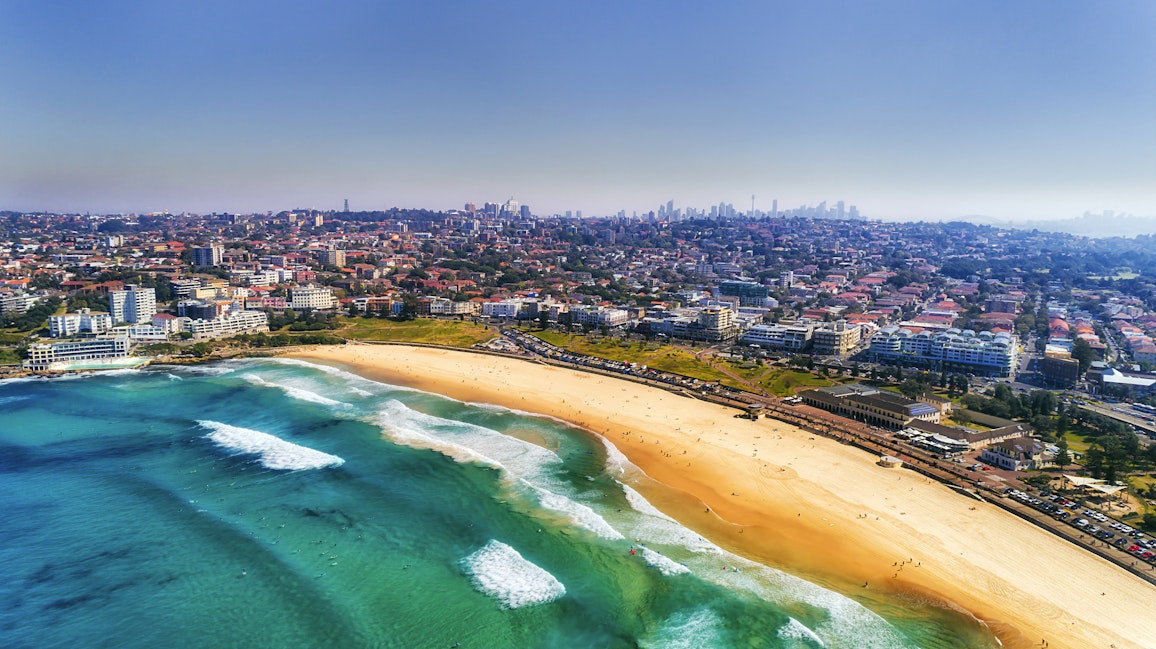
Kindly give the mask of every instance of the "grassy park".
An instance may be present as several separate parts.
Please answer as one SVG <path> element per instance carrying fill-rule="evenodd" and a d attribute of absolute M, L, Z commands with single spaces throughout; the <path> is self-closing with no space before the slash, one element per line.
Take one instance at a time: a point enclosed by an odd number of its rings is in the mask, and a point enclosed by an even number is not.
<path fill-rule="evenodd" d="M 555 331 L 542 331 L 527 329 L 527 332 L 549 343 L 576 353 L 629 363 L 691 377 L 710 382 L 718 382 L 729 387 L 757 392 L 762 390 L 778 396 L 792 395 L 798 388 L 827 386 L 836 382 L 804 370 L 764 365 L 749 361 L 732 361 L 705 354 L 701 356 L 694 350 L 682 346 L 639 341 L 627 341 L 610 337 L 592 337 Z"/>
<path fill-rule="evenodd" d="M 371 318 L 354 318 L 344 317 L 339 319 L 339 327 L 334 333 L 349 340 L 435 344 L 451 347 L 466 348 L 494 337 L 496 333 L 492 328 L 466 321 L 437 320 L 424 318 L 405 321 L 399 321 Z"/>

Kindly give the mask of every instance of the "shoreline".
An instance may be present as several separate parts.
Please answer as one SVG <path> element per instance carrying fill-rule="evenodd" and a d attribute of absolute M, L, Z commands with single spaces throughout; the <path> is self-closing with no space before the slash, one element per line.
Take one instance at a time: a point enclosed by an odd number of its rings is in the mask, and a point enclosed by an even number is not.
<path fill-rule="evenodd" d="M 1153 640 L 1142 602 L 1151 601 L 1156 591 L 1142 580 L 996 507 L 972 500 L 911 471 L 878 468 L 874 456 L 774 419 L 755 421 L 735 418 L 732 409 L 620 379 L 511 358 L 423 347 L 348 345 L 293 350 L 285 356 L 340 364 L 359 374 L 468 401 L 491 403 L 565 420 L 603 437 L 668 492 L 655 506 L 729 551 L 806 578 L 856 599 L 911 597 L 934 600 L 983 620 L 1007 648 L 1040 646 L 1040 638 L 1057 647 L 1147 647 Z"/>

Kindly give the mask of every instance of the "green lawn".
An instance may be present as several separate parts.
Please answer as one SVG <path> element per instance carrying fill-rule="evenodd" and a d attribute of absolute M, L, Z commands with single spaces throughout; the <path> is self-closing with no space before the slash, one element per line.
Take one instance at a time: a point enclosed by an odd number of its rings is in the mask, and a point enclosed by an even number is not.
<path fill-rule="evenodd" d="M 1141 491 L 1145 491 L 1150 487 L 1156 484 L 1156 474 L 1150 474 L 1146 475 L 1137 475 L 1129 476 L 1128 479 L 1134 487 Z"/>
<path fill-rule="evenodd" d="M 733 385 L 733 382 L 727 375 L 705 363 L 698 360 L 693 353 L 674 346 L 660 347 L 657 352 L 651 354 L 644 364 L 657 370 L 675 373 L 706 381 L 724 381 Z"/>
<path fill-rule="evenodd" d="M 527 329 L 525 331 L 549 343 L 577 353 L 618 361 L 636 363 L 658 370 L 674 373 L 743 390 L 751 390 L 749 386 L 697 358 L 694 351 L 678 346 L 636 341 L 628 342 L 612 338 L 594 338 L 579 334 L 569 334 L 551 330 L 542 331 Z M 719 358 L 714 361 L 715 365 L 747 382 L 752 383 L 778 396 L 793 395 L 796 388 L 829 386 L 839 380 L 821 377 L 806 371 L 761 365 L 752 362 L 732 361 Z"/>
<path fill-rule="evenodd" d="M 0 345 L 15 345 L 20 343 L 28 335 L 27 332 L 18 332 L 13 329 L 7 329 L 0 332 Z"/>
<path fill-rule="evenodd" d="M 1083 438 L 1072 432 L 1067 432 L 1066 437 L 1068 442 L 1069 450 L 1081 454 L 1085 454 L 1091 444 Z"/>
<path fill-rule="evenodd" d="M 17 364 L 21 362 L 21 360 L 14 349 L 0 349 L 0 365 L 13 364 Z"/>
<path fill-rule="evenodd" d="M 762 387 L 776 396 L 789 396 L 795 394 L 796 388 L 809 387 L 823 387 L 832 385 L 834 381 L 804 371 L 785 369 L 777 369 L 759 382 Z"/>
<path fill-rule="evenodd" d="M 493 338 L 496 334 L 494 329 L 464 321 L 450 321 L 422 318 L 401 322 L 372 318 L 352 318 L 344 317 L 339 320 L 341 325 L 334 333 L 347 339 L 365 341 L 382 341 L 435 344 L 452 347 L 467 348 L 475 344 Z"/>
<path fill-rule="evenodd" d="M 696 359 L 694 353 L 677 346 L 635 341 L 629 342 L 614 338 L 604 337 L 594 338 L 579 334 L 570 334 L 554 331 L 526 330 L 531 334 L 547 342 L 572 352 L 606 359 L 643 365 L 657 370 L 675 373 L 707 381 L 722 381 L 728 385 L 736 384 L 727 375 Z"/>

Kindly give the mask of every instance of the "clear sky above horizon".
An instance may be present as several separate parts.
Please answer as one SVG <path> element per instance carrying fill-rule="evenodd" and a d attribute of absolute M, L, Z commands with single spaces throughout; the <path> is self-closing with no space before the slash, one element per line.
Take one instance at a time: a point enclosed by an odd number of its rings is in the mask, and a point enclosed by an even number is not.
<path fill-rule="evenodd" d="M 724 200 L 746 210 L 754 193 L 758 209 L 843 200 L 873 217 L 939 219 L 979 214 L 1001 219 L 1069 218 L 1106 209 L 1156 217 L 1156 1 L 994 0 L 844 2 L 514 1 L 505 2 L 103 1 L 1 0 L 0 5 L 0 209 L 109 212 L 282 210 L 296 207 L 374 209 L 396 206 L 446 209 L 513 197 L 542 214 L 581 209 L 588 215 L 649 210 L 666 201 L 703 208 Z"/>

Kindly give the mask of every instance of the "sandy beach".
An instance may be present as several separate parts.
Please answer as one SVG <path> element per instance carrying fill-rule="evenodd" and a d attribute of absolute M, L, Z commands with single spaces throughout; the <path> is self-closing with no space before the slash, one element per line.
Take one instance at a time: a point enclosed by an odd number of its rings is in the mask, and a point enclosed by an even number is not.
<path fill-rule="evenodd" d="M 490 403 L 557 417 L 602 435 L 652 478 L 670 489 L 660 494 L 643 493 L 659 508 L 725 549 L 804 577 L 861 600 L 906 595 L 928 598 L 965 610 L 988 624 L 1006 647 L 1048 647 L 1154 649 L 1156 628 L 1151 619 L 1156 587 L 994 506 L 966 498 L 909 470 L 877 467 L 874 456 L 772 419 L 753 421 L 735 418 L 734 410 L 623 380 L 520 360 L 455 351 L 387 345 L 350 344 L 295 352 L 294 357 L 341 365 L 361 375 L 469 401 Z"/>

